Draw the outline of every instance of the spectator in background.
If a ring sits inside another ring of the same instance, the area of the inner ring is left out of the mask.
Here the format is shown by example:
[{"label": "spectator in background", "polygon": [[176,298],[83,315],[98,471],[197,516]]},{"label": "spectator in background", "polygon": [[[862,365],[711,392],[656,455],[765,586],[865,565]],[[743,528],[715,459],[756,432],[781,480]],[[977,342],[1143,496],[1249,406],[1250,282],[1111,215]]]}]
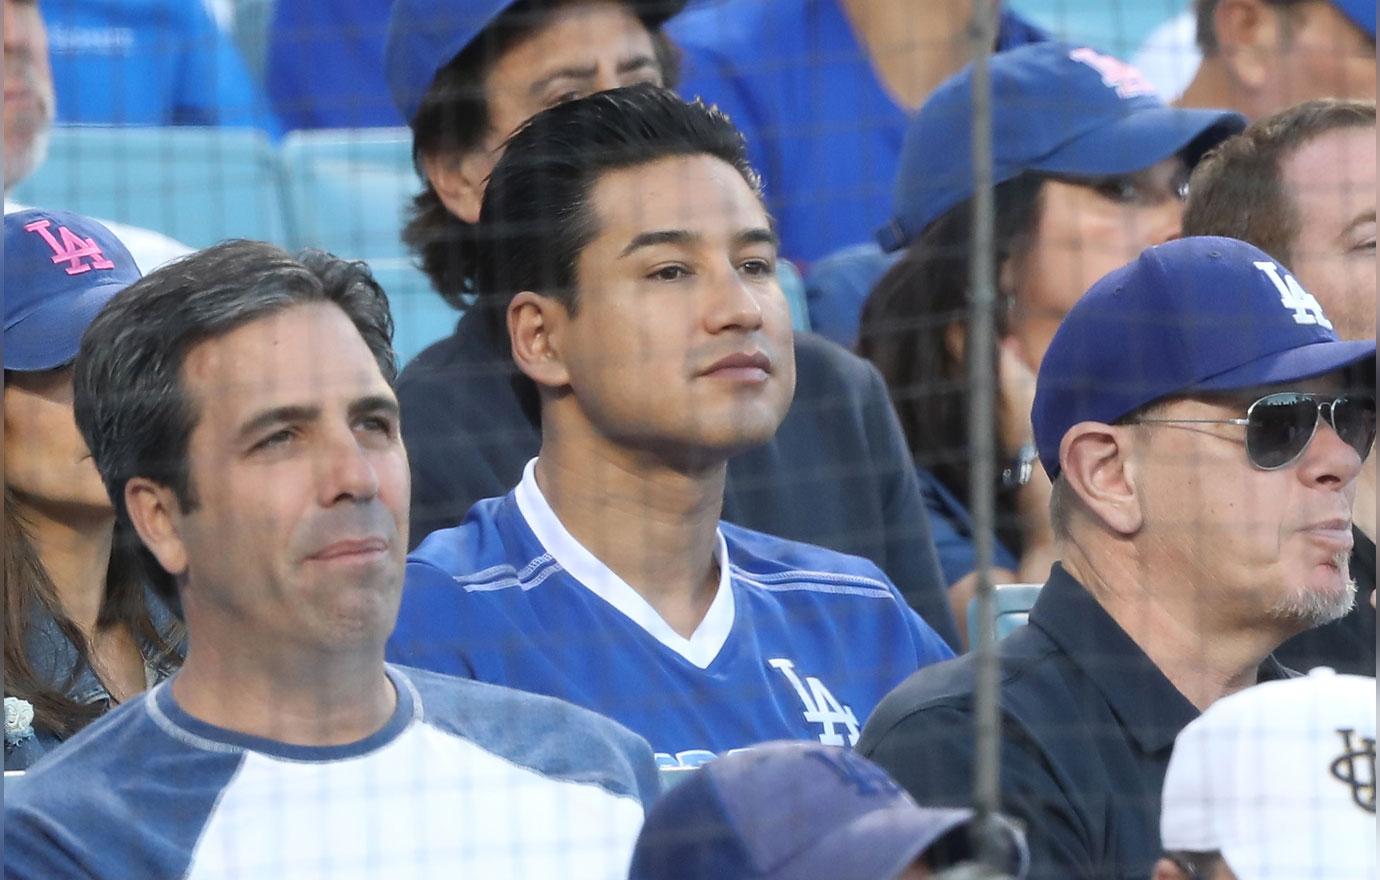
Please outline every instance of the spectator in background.
[{"label": "spectator in background", "polygon": [[43,0],[43,14],[47,24],[57,92],[63,97],[57,108],[59,123],[120,125],[187,125],[254,127],[276,135],[280,129],[230,37],[217,26],[200,0]]},{"label": "spectator in background", "polygon": [[485,191],[477,234],[484,242],[475,279],[488,296],[504,300],[512,358],[539,390],[542,443],[513,492],[476,504],[460,526],[432,533],[409,557],[406,590],[389,654],[402,662],[568,699],[612,717],[649,739],[662,765],[693,766],[729,750],[780,738],[852,746],[871,707],[915,668],[953,655],[942,639],[913,612],[878,568],[866,560],[721,523],[727,459],[773,435],[790,405],[796,379],[788,308],[776,275],[776,240],[740,136],[723,115],[646,84],[565,103],[535,116],[512,138]]},{"label": "spectator in background", "polygon": [[[1376,114],[1374,102],[1324,99],[1307,102],[1261,120],[1214,151],[1193,174],[1185,217],[1186,235],[1225,235],[1253,243],[1286,265],[1323,307],[1342,339],[1374,340],[1376,336]],[[1353,516],[1354,544],[1349,568],[1358,583],[1358,602],[1346,618],[1295,636],[1275,653],[1283,663],[1299,670],[1325,665],[1347,673],[1376,676],[1376,612],[1370,600],[1375,588],[1376,464],[1372,456],[1361,471]]]},{"label": "spectator in background", "polygon": [[[10,191],[44,163],[55,107],[54,90],[48,54],[47,33],[36,0],[4,0],[4,166],[5,214],[24,208],[8,198]],[[107,226],[130,251],[140,269],[147,271],[189,251],[186,246],[162,234],[132,226],[106,222]]]},{"label": "spectator in background", "polygon": [[1178,102],[1187,107],[1230,107],[1253,119],[1270,115],[1305,100],[1324,97],[1376,99],[1376,2],[1370,0],[1195,0],[1196,38],[1202,59]]},{"label": "spectator in background", "polygon": [[[1023,627],[1000,643],[1001,802],[1028,827],[1034,880],[1145,880],[1159,855],[1159,795],[1174,736],[1208,706],[1230,693],[1287,674],[1269,654],[1289,636],[1342,616],[1355,600],[1349,571],[1350,513],[1360,469],[1375,439],[1375,342],[1338,341],[1320,308],[1280,266],[1257,248],[1231,239],[1199,236],[1158,245],[1096,283],[1066,316],[1041,363],[1032,413],[1040,461],[1053,481],[1052,519],[1060,557]],[[975,664],[972,657],[922,670],[887,697],[868,721],[858,746],[924,804],[962,806],[970,801],[974,763]]]},{"label": "spectator in background", "polygon": [[395,371],[387,300],[364,268],[315,251],[294,259],[270,244],[231,240],[145,277],[111,301],[88,329],[76,365],[76,416],[112,500],[179,591],[188,631],[187,659],[175,677],[96,722],[4,792],[6,878],[348,875],[361,877],[442,876],[622,877],[658,778],[646,744],[606,719],[553,700],[386,665],[382,656],[402,589],[409,478],[391,383]]},{"label": "spectator in background", "polygon": [[[702,880],[707,877],[740,880],[926,880],[949,868],[974,863],[972,811],[921,807],[877,766],[851,750],[805,743],[772,743],[719,758],[676,786],[652,806],[636,846],[629,880]],[[1002,876],[1023,880],[1028,860],[1022,833],[1005,821],[997,820],[1006,845],[1007,860]]]},{"label": "spectator in background", "polygon": [[[806,265],[843,246],[866,241],[889,214],[891,191],[909,118],[932,91],[971,58],[972,0],[918,3],[913,0],[729,0],[690,10],[670,25],[670,36],[686,55],[681,93],[720,106],[746,136],[753,165],[762,175],[769,208],[781,226],[783,256]],[[1002,10],[995,49],[999,51],[1045,39],[1045,35],[1014,12]]]},{"label": "spectator in background", "polygon": [[[1179,235],[1184,185],[1189,169],[1206,150],[1245,124],[1235,113],[1168,109],[1153,95],[1135,69],[1090,49],[1050,42],[1013,49],[992,59],[996,233],[994,245],[998,294],[998,459],[998,524],[993,577],[997,582],[1043,582],[1055,555],[1048,513],[1050,482],[1036,469],[1030,414],[1036,370],[1064,314],[1096,280],[1150,246]],[[973,176],[969,144],[972,119],[970,67],[943,84],[921,109],[910,129],[898,182],[894,221],[883,232],[888,247],[910,246],[902,259],[878,281],[864,310],[859,351],[874,362],[887,383],[917,465],[953,609],[961,625],[975,587],[974,527],[969,511],[967,312],[969,305]]]},{"label": "spectator in background", "polygon": [[286,129],[345,128],[406,125],[406,121],[394,106],[384,74],[384,51],[390,4],[376,0],[293,0],[275,3],[267,53],[266,87],[277,115]]},{"label": "spectator in background", "polygon": [[[674,77],[674,54],[658,25],[680,2],[615,3],[573,0],[550,7],[500,1],[401,0],[394,6],[388,54],[390,78],[399,107],[413,128],[415,156],[427,182],[404,236],[438,292],[458,308],[468,309],[451,335],[414,358],[398,381],[414,483],[413,544],[431,531],[456,525],[475,501],[505,493],[515,484],[540,445],[537,387],[513,365],[504,314],[507,299],[490,297],[475,286],[474,270],[482,243],[474,237],[485,181],[508,135],[541,107],[620,84],[651,82],[669,85]],[[880,377],[865,362],[810,334],[795,334],[797,386],[794,403],[774,438],[730,461],[723,516],[738,525],[867,557],[884,570],[909,601],[950,644],[957,643],[910,457]],[[483,421],[467,418],[473,411],[487,414]]]},{"label": "spectator in background", "polygon": [[1319,669],[1307,677],[1266,683],[1222,699],[1185,727],[1176,740],[1165,778],[1160,828],[1166,856],[1157,863],[1152,880],[1317,880],[1376,877],[1376,811],[1375,788],[1376,700],[1374,679]]},{"label": "spectator in background", "polygon": [[28,210],[5,215],[4,432],[5,623],[4,688],[7,720],[12,706],[28,722],[6,730],[4,769],[20,771],[112,707],[167,677],[181,660],[180,624],[162,596],[143,577],[127,529],[116,529],[115,513],[75,424],[72,406],[73,365],[81,334],[105,302],[141,276],[130,254],[107,229],[94,221],[69,213]]}]

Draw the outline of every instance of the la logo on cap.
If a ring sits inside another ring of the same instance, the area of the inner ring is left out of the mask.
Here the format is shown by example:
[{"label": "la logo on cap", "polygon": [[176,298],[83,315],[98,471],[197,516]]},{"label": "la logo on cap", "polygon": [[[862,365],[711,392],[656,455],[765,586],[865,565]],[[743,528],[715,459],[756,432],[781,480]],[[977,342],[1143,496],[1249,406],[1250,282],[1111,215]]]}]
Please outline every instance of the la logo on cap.
[{"label": "la logo on cap", "polygon": [[1157,93],[1154,87],[1137,68],[1114,57],[1097,52],[1090,48],[1083,47],[1070,51],[1068,58],[1092,68],[1100,74],[1103,84],[1115,90],[1119,98],[1126,99],[1148,95],[1154,97]]},{"label": "la logo on cap", "polygon": [[[58,226],[59,241],[49,229],[51,221],[44,219],[25,225],[24,230],[39,234],[53,252],[52,262],[56,264],[67,262],[66,275],[77,275],[96,269],[115,269],[115,264],[107,259],[93,238],[83,238],[73,232],[65,226]],[[88,258],[92,259],[90,263],[83,262]]]},{"label": "la logo on cap", "polygon": [[1278,266],[1271,261],[1255,261],[1254,266],[1264,272],[1280,295],[1282,305],[1288,310],[1292,311],[1295,322],[1302,325],[1316,324],[1330,330],[1334,327],[1324,313],[1321,304],[1299,284],[1293,276],[1286,272],[1282,275]]}]

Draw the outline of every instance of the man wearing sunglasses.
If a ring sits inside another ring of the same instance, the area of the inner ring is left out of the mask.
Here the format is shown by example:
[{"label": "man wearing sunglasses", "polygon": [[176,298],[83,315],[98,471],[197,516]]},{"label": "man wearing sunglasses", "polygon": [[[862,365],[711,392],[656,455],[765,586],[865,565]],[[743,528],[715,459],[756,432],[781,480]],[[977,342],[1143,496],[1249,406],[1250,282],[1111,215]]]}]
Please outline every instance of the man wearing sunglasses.
[{"label": "man wearing sunglasses", "polygon": [[[1322,308],[1287,271],[1258,248],[1230,238],[1197,237],[1160,244],[1097,282],[1064,319],[1041,363],[1032,415],[1039,458],[1053,482],[1052,519],[1061,555],[1024,627],[1001,644],[1002,790],[1004,807],[1028,824],[1033,878],[1138,878],[1149,876],[1158,854],[1159,796],[1174,736],[1217,698],[1288,673],[1269,655],[1285,638],[1344,614],[1355,598],[1348,567],[1356,479],[1375,439],[1374,341],[1339,341]],[[974,665],[969,657],[916,673],[883,701],[869,720],[857,748],[883,766],[923,804],[964,805],[971,792]]]}]

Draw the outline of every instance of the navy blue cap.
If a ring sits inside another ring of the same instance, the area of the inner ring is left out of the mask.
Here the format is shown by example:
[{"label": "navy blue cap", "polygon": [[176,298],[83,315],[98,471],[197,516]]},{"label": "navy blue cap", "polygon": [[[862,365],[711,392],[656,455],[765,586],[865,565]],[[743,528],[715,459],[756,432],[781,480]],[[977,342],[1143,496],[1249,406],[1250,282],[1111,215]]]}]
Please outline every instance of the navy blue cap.
[{"label": "navy blue cap", "polygon": [[[409,124],[414,120],[422,100],[438,73],[518,0],[395,0],[391,10],[385,46],[385,71],[394,102]],[[657,27],[685,7],[686,0],[623,0],[650,29]]]},{"label": "navy blue cap", "polygon": [[[661,797],[650,810],[634,851],[629,880],[698,880],[711,877],[744,880],[872,880],[894,877],[951,832],[962,835],[973,816],[971,810],[921,808],[879,767],[851,750],[805,742],[769,743],[715,759]],[[1028,869],[1028,855],[1022,834],[1002,819],[1009,845],[1009,872],[1019,879]],[[955,848],[946,852],[962,853],[967,840],[955,840]]]},{"label": "navy blue cap", "polygon": [[1243,389],[1289,382],[1326,374],[1375,357],[1376,341],[1340,341],[1317,301],[1277,262],[1253,245],[1222,237],[1188,237],[1148,248],[1134,261],[1099,279],[1062,319],[1038,372],[1032,416],[1036,444],[1043,466],[1052,479],[1058,474],[1060,445],[1068,429],[1089,420],[1109,424],[1152,402],[1176,395]]},{"label": "navy blue cap", "polygon": [[77,355],[82,334],[108,300],[142,276],[132,256],[118,238],[99,222],[74,213],[31,209],[4,215],[4,310],[3,369],[28,372],[52,369],[72,361]]},{"label": "navy blue cap", "polygon": [[1376,26],[1377,8],[1375,0],[1331,0],[1332,4],[1363,31],[1373,40],[1376,36]]},{"label": "navy blue cap", "polygon": [[[1192,166],[1209,148],[1246,127],[1245,117],[1230,111],[1184,109],[1166,106],[1140,72],[1128,64],[1089,48],[1045,41],[999,53],[991,58],[993,184],[999,184],[1028,171],[1090,177],[1133,173],[1182,152]],[[972,64],[940,85],[916,113],[904,140],[893,196],[893,219],[876,234],[884,250],[903,248],[942,215],[972,197],[974,190],[971,138],[972,112]]]}]

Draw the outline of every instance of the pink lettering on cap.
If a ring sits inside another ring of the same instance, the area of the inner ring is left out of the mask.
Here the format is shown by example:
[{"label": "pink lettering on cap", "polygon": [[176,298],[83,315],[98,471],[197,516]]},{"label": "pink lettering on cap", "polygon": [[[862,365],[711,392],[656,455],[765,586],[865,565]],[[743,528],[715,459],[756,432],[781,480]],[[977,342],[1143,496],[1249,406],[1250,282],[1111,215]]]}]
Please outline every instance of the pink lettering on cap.
[{"label": "pink lettering on cap", "polygon": [[1120,98],[1125,99],[1146,95],[1157,95],[1154,87],[1137,68],[1114,57],[1097,52],[1089,48],[1078,48],[1069,53],[1069,58],[1093,68],[1100,74],[1103,84],[1114,89]]},{"label": "pink lettering on cap", "polygon": [[[65,272],[70,275],[82,274],[93,269],[114,269],[116,264],[105,258],[102,250],[92,238],[83,238],[70,231],[66,226],[59,226],[58,231],[61,241],[54,237],[49,228],[51,221],[44,219],[26,225],[24,230],[38,233],[54,253],[52,260],[53,264],[68,263]],[[87,258],[91,258],[90,264],[82,261]]]}]

